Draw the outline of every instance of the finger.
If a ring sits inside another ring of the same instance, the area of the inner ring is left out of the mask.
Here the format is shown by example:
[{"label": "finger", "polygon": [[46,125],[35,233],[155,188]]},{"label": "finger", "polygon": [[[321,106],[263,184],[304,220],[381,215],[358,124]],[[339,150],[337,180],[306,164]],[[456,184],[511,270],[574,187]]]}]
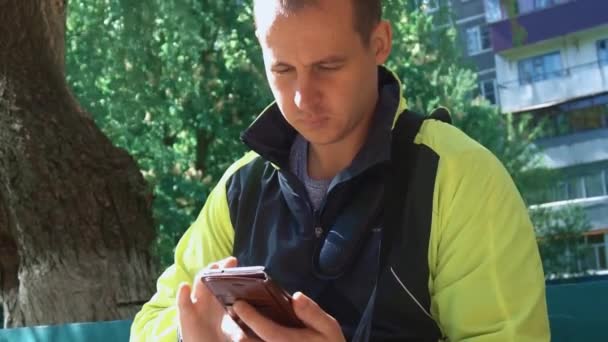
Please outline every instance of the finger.
[{"label": "finger", "polygon": [[[214,297],[207,287],[203,283],[201,280],[201,274],[206,270],[202,270],[196,275],[194,281],[193,279],[194,288],[192,292],[192,301],[196,303],[199,299],[203,301],[207,301],[207,298]],[[236,267],[237,263],[237,259],[231,256],[226,258],[210,264],[207,269],[216,269],[221,268]]]},{"label": "finger", "polygon": [[194,308],[192,304],[190,297],[191,293],[191,288],[189,284],[185,283],[181,283],[178,289],[177,298],[177,306],[180,311],[186,314],[191,312]]},{"label": "finger", "polygon": [[219,268],[227,268],[236,267],[238,263],[238,259],[232,256],[231,256],[217,262],[216,264],[217,264]]},{"label": "finger", "polygon": [[245,335],[241,335],[238,339],[233,340],[233,341],[242,342],[262,342],[262,340],[257,338],[246,337]]},{"label": "finger", "polygon": [[[208,265],[206,269],[216,269],[236,267],[238,263],[238,259],[232,256],[228,257],[212,263]],[[204,273],[205,270],[200,271]]]},{"label": "finger", "polygon": [[250,342],[258,342],[262,340],[255,338],[246,336],[245,334],[229,315],[225,315],[221,325],[222,332],[227,341]]},{"label": "finger", "polygon": [[197,323],[196,320],[197,317],[195,307],[190,298],[191,294],[191,289],[190,285],[186,283],[182,283],[178,289],[177,300],[177,312],[179,328],[182,333],[182,337],[188,338],[183,334],[193,330],[191,327],[195,327]]},{"label": "finger", "polygon": [[212,293],[203,282],[200,278],[194,279],[193,284],[193,289],[191,295],[191,300],[197,308],[198,307],[212,305],[218,301]]},{"label": "finger", "polygon": [[243,334],[245,333],[243,333],[235,338],[228,339],[228,341],[239,342],[262,342],[263,340],[256,338],[248,337]]},{"label": "finger", "polygon": [[221,328],[223,335],[230,341],[239,341],[244,340],[245,336],[243,332],[240,328],[228,314],[225,314],[222,319]]},{"label": "finger", "polygon": [[193,281],[192,290],[190,297],[193,306],[199,317],[206,317],[206,320],[210,325],[219,329],[224,311],[223,306],[220,302],[202,280],[200,275],[197,275]]},{"label": "finger", "polygon": [[335,332],[340,328],[339,324],[332,316],[328,314],[315,302],[301,292],[297,292],[293,295],[293,299],[292,303],[295,313],[298,317],[305,325],[314,330],[320,332],[324,335]]},{"label": "finger", "polygon": [[243,301],[238,301],[234,303],[233,308],[240,319],[259,336],[259,338],[265,341],[288,340],[292,340],[288,337],[290,334],[290,329],[280,325],[260,314],[257,310],[247,303]]}]

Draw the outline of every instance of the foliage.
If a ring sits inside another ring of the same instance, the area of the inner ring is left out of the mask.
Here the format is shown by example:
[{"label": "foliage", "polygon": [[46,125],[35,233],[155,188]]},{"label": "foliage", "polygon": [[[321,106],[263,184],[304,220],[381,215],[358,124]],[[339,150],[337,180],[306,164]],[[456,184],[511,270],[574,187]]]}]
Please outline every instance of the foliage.
[{"label": "foliage", "polygon": [[590,223],[585,213],[581,207],[575,206],[567,206],[559,210],[548,208],[537,207],[531,211],[533,220],[537,223],[535,227],[537,236],[539,237],[539,247],[546,277],[553,278],[583,274],[585,270],[585,252],[588,246],[584,241],[583,233],[590,229]]},{"label": "foliage", "polygon": [[158,229],[157,253],[163,266],[171,262],[173,248],[180,236],[196,216],[210,190],[230,163],[245,151],[239,140],[239,134],[255,116],[256,112],[271,100],[261,69],[261,58],[254,38],[250,7],[238,1],[209,1],[115,0],[95,1],[73,0],[69,3],[67,35],[67,65],[68,79],[81,103],[93,116],[96,122],[117,146],[124,148],[135,158],[154,192],[154,211]]}]

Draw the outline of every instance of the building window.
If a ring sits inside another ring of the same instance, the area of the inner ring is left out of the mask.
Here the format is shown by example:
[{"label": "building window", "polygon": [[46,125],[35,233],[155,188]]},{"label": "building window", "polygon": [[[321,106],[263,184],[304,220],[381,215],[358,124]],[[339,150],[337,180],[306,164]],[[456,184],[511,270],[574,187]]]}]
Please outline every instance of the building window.
[{"label": "building window", "polygon": [[605,187],[603,183],[603,172],[599,172],[591,175],[584,176],[585,193],[585,197],[594,197],[601,196],[605,195]]},{"label": "building window", "polygon": [[578,132],[602,128],[605,128],[605,124],[606,106],[589,106],[589,107],[572,110],[569,114],[571,129],[574,132]]},{"label": "building window", "polygon": [[565,182],[559,182],[556,187],[554,201],[560,201],[565,200],[569,198],[568,193],[568,184]]},{"label": "building window", "polygon": [[606,169],[605,169],[603,173],[604,173],[604,181],[605,193],[608,194],[608,168]]},{"label": "building window", "polygon": [[578,177],[571,179],[567,181],[568,187],[568,199],[575,199],[584,198],[584,183],[582,178]]},{"label": "building window", "polygon": [[493,22],[508,18],[507,6],[514,5],[514,10],[516,15],[524,14],[543,9],[560,4],[569,2],[574,0],[518,0],[513,3],[511,1],[495,0],[485,0],[485,6],[486,18],[488,22]]},{"label": "building window", "polygon": [[549,79],[561,77],[563,74],[560,51],[550,53],[521,60],[518,62],[519,80],[522,85]]},{"label": "building window", "polygon": [[530,12],[534,10],[535,0],[518,0],[517,3],[518,14],[519,13],[526,13]]},{"label": "building window", "polygon": [[[526,8],[531,8],[532,11],[547,8],[553,6],[571,1],[572,0],[519,0],[519,4],[522,4],[519,6],[526,6]],[[522,7],[519,8],[519,13],[525,13],[522,9]]]},{"label": "building window", "polygon": [[555,197],[552,199],[555,201],[570,200],[593,197],[608,196],[608,169],[606,169],[581,176],[575,176],[558,183],[554,191]]},{"label": "building window", "polygon": [[583,179],[579,177],[575,177],[564,180],[564,182],[560,182],[557,186],[556,192],[555,201],[572,200],[577,199],[584,198],[584,188]]},{"label": "building window", "polygon": [[558,4],[565,1],[553,0],[518,0],[517,4],[518,6],[518,14],[522,14],[546,8],[553,5]]},{"label": "building window", "polygon": [[423,0],[424,5],[427,12],[431,12],[436,11],[439,9],[439,0]]},{"label": "building window", "polygon": [[437,11],[439,8],[439,1],[441,0],[417,0],[416,2],[417,4],[423,12],[428,13]]},{"label": "building window", "polygon": [[608,64],[608,39],[604,39],[597,42],[598,62],[599,60],[600,65],[604,65]]},{"label": "building window", "polygon": [[592,130],[608,128],[608,93],[590,98],[572,101],[552,107],[535,111],[532,116],[531,125],[545,124],[546,128],[543,132],[543,138],[547,138],[572,134]]},{"label": "building window", "polygon": [[491,23],[491,22],[495,22],[500,20],[503,19],[503,10],[501,6],[501,1],[499,0],[485,0],[485,6],[486,20]]},{"label": "building window", "polygon": [[605,234],[595,234],[593,235],[587,235],[586,238],[587,248],[585,252],[585,268],[593,270],[605,270],[608,266],[608,255],[606,252],[608,245],[608,238],[606,238]]},{"label": "building window", "polygon": [[550,196],[549,202],[572,200],[578,199],[585,198],[584,180],[583,177],[577,176],[573,177],[568,177],[562,181],[558,182],[557,186],[552,189],[553,196]]},{"label": "building window", "polygon": [[492,104],[495,105],[497,104],[497,97],[496,84],[495,79],[489,79],[491,80],[486,80],[480,81],[479,86],[480,90],[480,94]]},{"label": "building window", "polygon": [[478,54],[484,52],[489,51],[491,48],[490,34],[487,26],[477,26],[471,27],[466,30],[467,46],[468,55],[470,56]]}]

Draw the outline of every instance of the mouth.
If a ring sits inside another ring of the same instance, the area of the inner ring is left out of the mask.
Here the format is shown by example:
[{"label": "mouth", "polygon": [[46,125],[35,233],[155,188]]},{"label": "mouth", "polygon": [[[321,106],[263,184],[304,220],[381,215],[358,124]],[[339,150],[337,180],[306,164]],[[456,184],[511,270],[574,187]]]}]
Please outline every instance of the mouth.
[{"label": "mouth", "polygon": [[323,117],[319,116],[317,117],[309,117],[301,120],[302,124],[312,127],[317,127],[322,125],[329,120],[328,119],[327,117]]}]

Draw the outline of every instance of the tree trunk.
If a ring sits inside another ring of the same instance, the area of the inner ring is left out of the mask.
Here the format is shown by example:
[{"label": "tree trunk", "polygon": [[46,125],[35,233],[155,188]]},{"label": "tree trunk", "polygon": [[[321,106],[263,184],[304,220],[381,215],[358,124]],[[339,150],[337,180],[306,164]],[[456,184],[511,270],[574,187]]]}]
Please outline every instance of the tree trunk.
[{"label": "tree trunk", "polygon": [[153,293],[156,272],[149,250],[154,237],[151,209],[151,196],[133,159],[124,151],[114,147],[76,102],[65,81],[64,64],[65,0],[0,0],[0,300],[4,307],[4,325],[8,327],[83,321],[95,321],[130,318]]}]

